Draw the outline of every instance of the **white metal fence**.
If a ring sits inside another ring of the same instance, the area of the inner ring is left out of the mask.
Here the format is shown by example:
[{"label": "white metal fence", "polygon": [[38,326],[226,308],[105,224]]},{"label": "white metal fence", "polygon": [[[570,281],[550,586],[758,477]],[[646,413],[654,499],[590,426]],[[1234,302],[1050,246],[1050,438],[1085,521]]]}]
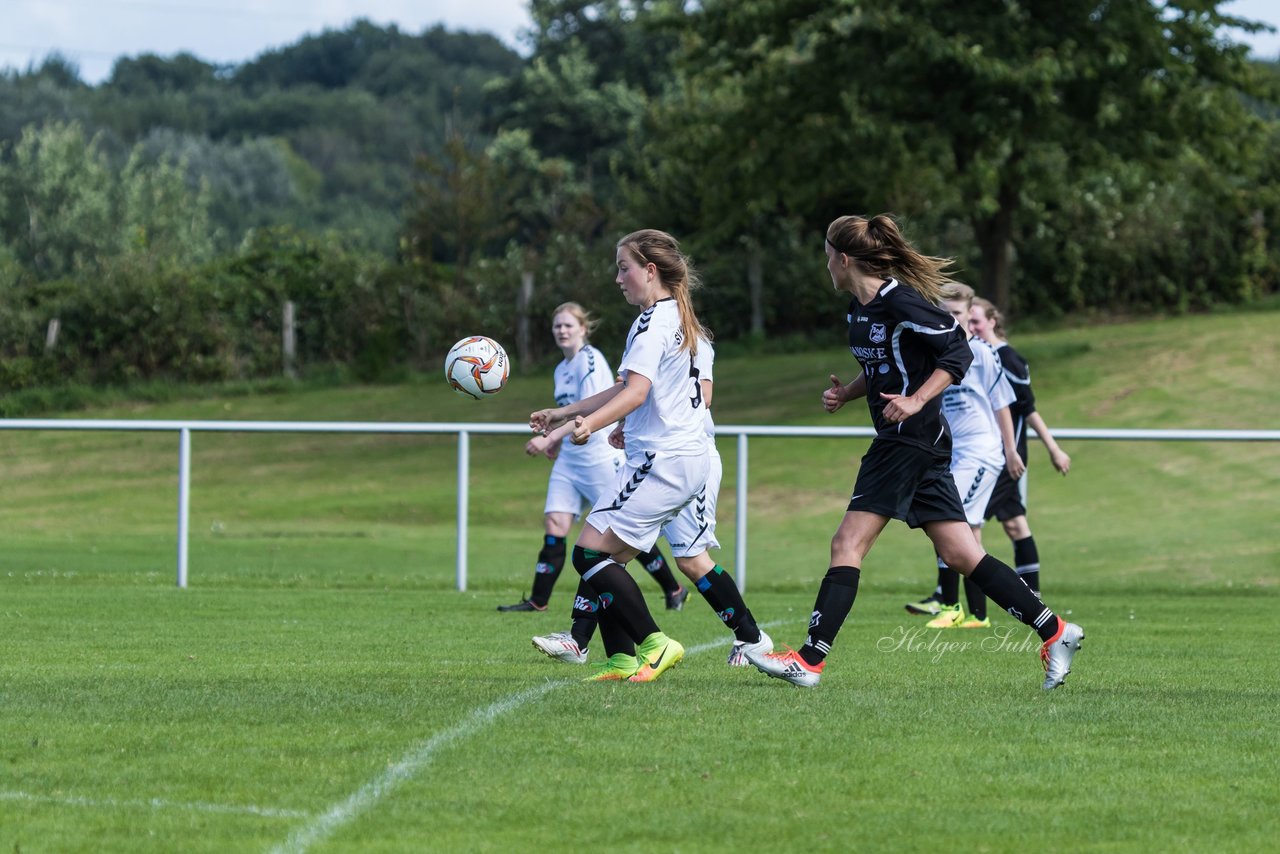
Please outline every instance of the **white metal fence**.
[{"label": "white metal fence", "polygon": [[[0,430],[123,431],[128,432],[173,432],[178,434],[177,587],[185,588],[188,583],[188,565],[191,433],[196,432],[383,434],[455,434],[458,438],[457,477],[457,543],[456,574],[457,590],[466,590],[467,566],[470,434],[497,434],[530,435],[526,424],[422,422],[379,423],[368,422],[181,421],[148,420],[0,419]],[[748,437],[838,437],[871,438],[875,432],[869,427],[824,427],[739,425],[717,426],[717,437],[737,436],[735,544],[736,555],[735,574],[739,587],[746,590],[747,570]],[[1059,428],[1054,431],[1055,438],[1081,440],[1162,441],[1280,441],[1280,430],[1175,430]]]}]

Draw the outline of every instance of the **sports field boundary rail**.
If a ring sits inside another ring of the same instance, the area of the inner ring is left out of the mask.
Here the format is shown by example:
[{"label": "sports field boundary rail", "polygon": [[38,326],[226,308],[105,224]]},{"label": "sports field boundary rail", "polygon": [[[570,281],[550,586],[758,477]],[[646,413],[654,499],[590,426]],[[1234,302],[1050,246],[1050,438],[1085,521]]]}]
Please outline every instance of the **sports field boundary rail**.
[{"label": "sports field boundary rail", "polygon": [[[457,479],[457,530],[456,589],[466,591],[467,574],[470,436],[476,434],[530,435],[527,424],[444,422],[336,422],[304,421],[164,420],[0,419],[0,430],[111,431],[134,432],[173,432],[179,435],[178,473],[177,586],[184,589],[188,583],[191,434],[195,432],[376,434],[455,434],[458,438]],[[747,509],[749,437],[826,438],[872,438],[875,434],[871,427],[836,427],[745,425],[716,425],[717,437],[737,436],[735,543],[735,577],[740,588],[746,590],[747,570]],[[1280,430],[1245,430],[1058,428],[1053,432],[1056,438],[1066,440],[1260,442],[1280,441]]]}]

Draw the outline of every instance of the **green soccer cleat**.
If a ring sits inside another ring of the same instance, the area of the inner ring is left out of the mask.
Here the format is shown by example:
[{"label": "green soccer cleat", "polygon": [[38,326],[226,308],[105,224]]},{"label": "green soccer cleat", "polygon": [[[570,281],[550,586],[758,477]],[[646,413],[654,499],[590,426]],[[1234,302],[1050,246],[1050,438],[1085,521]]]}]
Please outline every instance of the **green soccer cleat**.
[{"label": "green soccer cleat", "polygon": [[659,631],[648,636],[637,648],[637,658],[640,664],[638,671],[629,678],[630,682],[650,682],[655,680],[662,674],[680,662],[685,653],[683,646]]},{"label": "green soccer cleat", "polygon": [[583,680],[591,682],[598,681],[624,681],[635,675],[639,669],[639,663],[636,656],[620,653],[615,653],[609,657],[605,663],[597,668],[592,675]]},{"label": "green soccer cleat", "polygon": [[957,627],[965,629],[984,628],[991,628],[991,622],[989,617],[985,617],[980,619],[975,616],[970,614],[961,621]]},{"label": "green soccer cleat", "polygon": [[965,615],[961,606],[959,604],[951,606],[943,606],[937,616],[926,624],[928,628],[939,629],[957,628],[964,621]]}]

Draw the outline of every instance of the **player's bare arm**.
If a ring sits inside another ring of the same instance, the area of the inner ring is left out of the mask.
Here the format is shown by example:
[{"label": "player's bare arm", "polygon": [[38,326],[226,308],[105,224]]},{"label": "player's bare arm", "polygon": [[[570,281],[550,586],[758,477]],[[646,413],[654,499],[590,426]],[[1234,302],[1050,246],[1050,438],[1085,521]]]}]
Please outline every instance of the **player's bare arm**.
[{"label": "player's bare arm", "polygon": [[901,423],[918,412],[927,403],[948,387],[959,380],[945,369],[937,368],[915,393],[909,396],[881,393],[881,398],[888,402],[883,411],[884,418],[890,423]]},{"label": "player's bare arm", "polygon": [[830,375],[832,387],[824,391],[822,400],[824,408],[828,413],[833,413],[839,410],[845,403],[865,396],[867,392],[865,373],[861,372],[854,380],[847,384],[843,384],[836,375]]},{"label": "player's bare arm", "polygon": [[1033,412],[1027,416],[1027,422],[1036,432],[1044,444],[1049,454],[1052,466],[1064,476],[1070,471],[1071,457],[1058,446],[1049,429],[1038,412]]},{"label": "player's bare arm", "polygon": [[531,414],[529,424],[532,431],[544,435],[579,416],[588,415],[607,403],[622,390],[623,385],[620,381],[613,386],[596,394],[563,407],[540,410]]},{"label": "player's bare arm", "polygon": [[584,444],[596,429],[623,419],[641,405],[648,396],[651,386],[650,380],[634,371],[628,371],[624,382],[594,396],[587,401],[606,398],[597,408],[574,417],[572,439],[575,444]]},{"label": "player's bare arm", "polygon": [[1006,469],[1013,480],[1018,480],[1027,469],[1018,452],[1012,418],[1008,405],[995,410],[994,412],[1002,441],[1006,463]]}]

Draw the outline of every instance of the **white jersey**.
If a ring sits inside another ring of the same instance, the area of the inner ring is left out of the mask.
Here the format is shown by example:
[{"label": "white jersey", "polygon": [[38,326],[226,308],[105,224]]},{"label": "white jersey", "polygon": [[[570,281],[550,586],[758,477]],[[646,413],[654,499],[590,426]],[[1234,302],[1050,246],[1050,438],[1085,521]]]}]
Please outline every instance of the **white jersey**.
[{"label": "white jersey", "polygon": [[[693,367],[696,375],[695,380],[698,385],[698,392],[701,396],[701,381],[714,382],[713,375],[714,350],[710,342],[700,336],[698,344],[698,351],[693,360]],[[717,453],[715,442],[715,424],[709,407],[705,406],[705,400],[702,407],[704,414],[704,430],[708,440],[710,453]]]},{"label": "white jersey", "polygon": [[[595,347],[587,343],[573,358],[561,361],[554,370],[554,390],[557,407],[566,406],[610,388],[616,383],[606,357]],[[619,456],[619,452],[608,444],[607,437],[614,427],[610,426],[592,433],[585,445],[576,445],[566,437],[561,443],[557,463],[564,461],[565,466],[594,465]]]},{"label": "white jersey", "polygon": [[1014,402],[1015,394],[993,349],[978,337],[971,337],[968,342],[973,355],[973,361],[961,383],[951,385],[943,392],[942,412],[951,427],[952,437],[952,460],[975,459],[999,465],[1003,462],[1003,446],[995,411]]},{"label": "white jersey", "polygon": [[634,372],[650,380],[651,388],[642,404],[625,418],[625,444],[629,461],[650,452],[660,452],[675,456],[702,455],[706,453],[706,412],[691,353],[680,348],[683,341],[677,304],[673,298],[664,298],[642,312],[632,324],[620,368],[624,376]]}]

